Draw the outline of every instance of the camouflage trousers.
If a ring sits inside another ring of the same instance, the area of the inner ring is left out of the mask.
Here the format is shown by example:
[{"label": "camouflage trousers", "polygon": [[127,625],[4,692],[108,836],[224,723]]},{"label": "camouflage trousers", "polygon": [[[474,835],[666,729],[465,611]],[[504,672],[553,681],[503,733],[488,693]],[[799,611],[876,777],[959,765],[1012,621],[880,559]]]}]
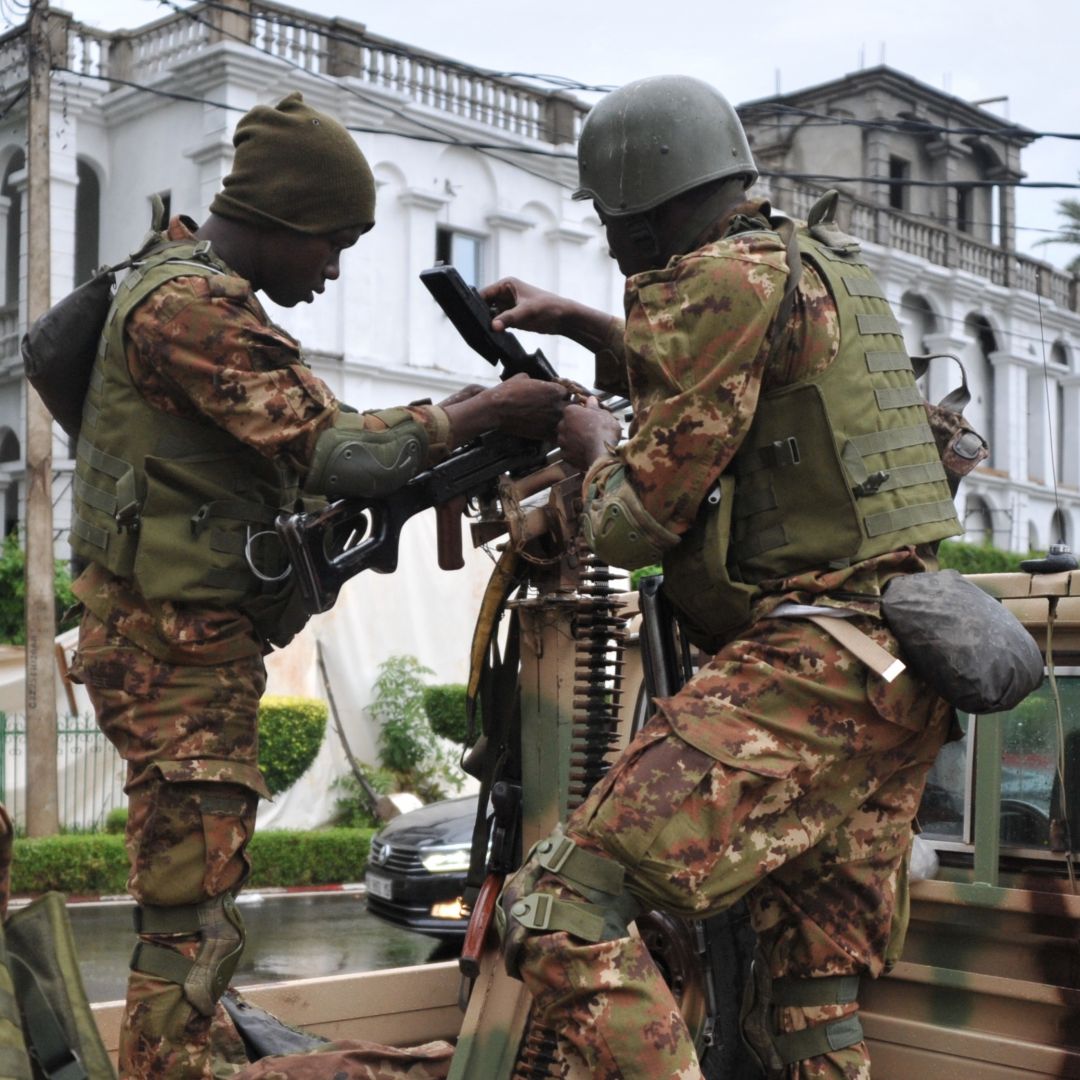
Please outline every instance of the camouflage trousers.
[{"label": "camouflage trousers", "polygon": [[[622,864],[628,890],[641,905],[691,919],[714,915],[746,895],[772,978],[881,974],[893,933],[894,903],[927,770],[947,734],[951,712],[943,702],[906,674],[887,687],[816,626],[777,619],[757,626],[753,638],[726,646],[677,696],[658,702],[659,710],[565,827],[581,847]],[[651,1080],[659,1076],[692,1080],[702,1075],[690,1035],[667,986],[641,941],[632,936],[590,944],[563,932],[524,931],[520,926],[511,930],[509,946],[519,948],[518,967],[544,1023],[557,1031],[564,1056],[599,1080]],[[863,1043],[787,1066],[788,1080],[869,1080],[869,1058]],[[527,892],[546,892],[563,901],[583,899],[569,884],[530,861],[510,882],[502,900],[505,910]],[[772,1009],[772,1030],[783,1034],[843,1017],[859,1007],[854,1004]],[[896,643],[880,625],[869,625],[874,636],[895,654]]]},{"label": "camouflage trousers", "polygon": [[[159,661],[112,631],[91,613],[84,614],[73,676],[86,685],[100,727],[127,762],[128,813],[126,844],[130,862],[128,890],[139,905],[173,910],[238,892],[250,870],[245,849],[253,833],[258,799],[267,792],[257,765],[257,707],[265,685],[265,673],[259,656],[219,666],[180,666]],[[182,985],[133,969],[129,978],[120,1049],[120,1077],[184,1080],[230,1074],[246,1057],[236,1032],[220,1005],[201,1011],[191,1005]],[[196,959],[203,941],[200,933],[156,932],[139,934],[139,941]]]}]

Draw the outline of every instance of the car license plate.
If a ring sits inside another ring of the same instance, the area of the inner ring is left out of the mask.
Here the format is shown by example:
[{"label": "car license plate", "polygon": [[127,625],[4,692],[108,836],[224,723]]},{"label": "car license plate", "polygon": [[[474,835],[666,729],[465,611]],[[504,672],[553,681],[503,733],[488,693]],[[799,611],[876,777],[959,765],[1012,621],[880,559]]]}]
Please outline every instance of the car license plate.
[{"label": "car license plate", "polygon": [[387,900],[392,899],[392,881],[375,873],[370,872],[366,874],[365,883],[368,890],[371,894],[380,899]]}]

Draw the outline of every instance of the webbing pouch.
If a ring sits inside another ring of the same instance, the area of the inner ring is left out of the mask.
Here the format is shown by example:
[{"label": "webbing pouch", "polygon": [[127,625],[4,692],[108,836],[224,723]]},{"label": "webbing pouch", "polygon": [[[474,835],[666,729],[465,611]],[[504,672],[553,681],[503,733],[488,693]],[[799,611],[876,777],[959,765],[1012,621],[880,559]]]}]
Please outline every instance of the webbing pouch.
[{"label": "webbing pouch", "polygon": [[24,1031],[34,1062],[35,1076],[59,1080],[115,1080],[115,1073],[90,1008],[78,964],[74,942],[63,895],[51,891],[10,916],[4,929],[16,997],[22,1009]]},{"label": "webbing pouch", "polygon": [[759,593],[758,587],[733,580],[728,569],[728,554],[731,541],[732,517],[736,481],[734,476],[724,474],[707,497],[693,526],[664,557],[664,592],[676,609],[683,629],[689,641],[709,652],[717,651],[726,637],[748,621],[751,604]]}]

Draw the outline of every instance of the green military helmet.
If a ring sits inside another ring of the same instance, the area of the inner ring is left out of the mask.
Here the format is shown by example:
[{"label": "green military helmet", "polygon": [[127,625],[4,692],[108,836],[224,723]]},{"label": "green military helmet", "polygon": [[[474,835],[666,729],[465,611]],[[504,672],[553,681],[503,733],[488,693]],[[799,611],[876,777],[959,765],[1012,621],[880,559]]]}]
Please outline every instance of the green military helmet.
[{"label": "green military helmet", "polygon": [[745,174],[748,187],[758,175],[744,130],[735,110],[717,90],[705,82],[689,76],[656,76],[634,81],[608,94],[588,114],[579,140],[578,155],[580,187],[573,194],[574,200],[592,199],[607,216],[616,217],[642,213],[675,196],[714,179]]}]

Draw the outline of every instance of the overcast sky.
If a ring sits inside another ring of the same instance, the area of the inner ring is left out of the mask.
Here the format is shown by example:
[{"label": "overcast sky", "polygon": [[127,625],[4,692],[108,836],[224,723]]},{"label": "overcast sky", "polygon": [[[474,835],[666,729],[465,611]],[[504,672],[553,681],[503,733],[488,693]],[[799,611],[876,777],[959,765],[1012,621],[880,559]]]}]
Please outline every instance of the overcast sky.
[{"label": "overcast sky", "polygon": [[[932,86],[971,101],[1006,98],[985,108],[1035,131],[1080,132],[1080,0],[905,0],[896,4],[861,0],[762,0],[736,5],[722,0],[657,3],[653,0],[460,0],[289,0],[292,7],[364,23],[369,31],[479,66],[502,71],[559,75],[585,84],[616,85],[650,74],[685,73],[707,79],[736,103],[825,82],[864,67],[885,63]],[[162,0],[52,0],[82,21],[106,30],[131,29],[168,14],[175,6]],[[1044,138],[1025,149],[1022,161],[1030,181],[1080,182],[1080,141]],[[1018,191],[1018,244],[1025,250],[1059,224],[1056,202],[1080,191]],[[1055,245],[1036,249],[1035,254],[1061,266],[1078,249]],[[0,0],[0,11],[10,11],[18,0]]]}]

